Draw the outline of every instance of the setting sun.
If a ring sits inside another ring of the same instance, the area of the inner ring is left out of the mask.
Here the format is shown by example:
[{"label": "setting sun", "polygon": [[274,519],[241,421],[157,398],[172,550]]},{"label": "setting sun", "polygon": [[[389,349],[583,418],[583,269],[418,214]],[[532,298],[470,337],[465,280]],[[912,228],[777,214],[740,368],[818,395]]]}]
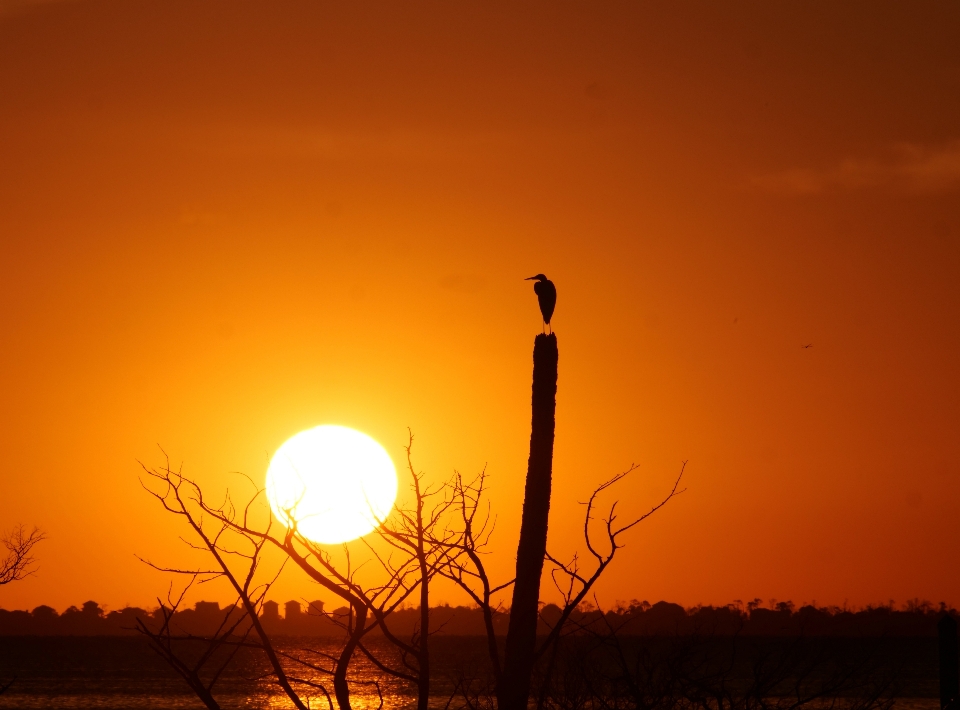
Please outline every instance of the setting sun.
[{"label": "setting sun", "polygon": [[426,710],[430,708],[721,710],[960,710],[960,423],[960,0],[502,2],[0,0],[0,708],[222,707]]},{"label": "setting sun", "polygon": [[266,491],[274,514],[285,526],[294,521],[300,533],[309,540],[320,543],[339,543],[355,539],[372,531],[389,513],[397,495],[397,479],[395,467],[389,455],[379,443],[363,433],[342,426],[326,425],[304,431],[287,440],[273,456],[266,476]]}]

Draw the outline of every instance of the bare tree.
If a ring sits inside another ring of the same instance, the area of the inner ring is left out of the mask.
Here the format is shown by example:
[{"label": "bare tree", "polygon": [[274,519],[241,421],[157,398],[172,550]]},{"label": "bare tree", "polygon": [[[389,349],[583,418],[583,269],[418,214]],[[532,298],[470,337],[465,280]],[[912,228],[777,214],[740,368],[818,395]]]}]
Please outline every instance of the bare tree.
[{"label": "bare tree", "polygon": [[668,493],[645,513],[624,522],[619,521],[617,511],[619,500],[614,501],[605,515],[599,519],[602,530],[602,542],[597,540],[591,528],[599,497],[638,469],[635,464],[600,485],[594,490],[585,504],[586,508],[582,529],[585,545],[593,561],[593,571],[585,572],[579,568],[579,555],[575,555],[569,563],[561,562],[547,551],[546,558],[553,566],[551,577],[564,602],[559,619],[551,625],[551,631],[536,651],[536,661],[550,649],[561,634],[572,612],[586,600],[596,583],[613,561],[617,551],[624,547],[623,535],[651,516],[684,490],[678,490],[686,467],[685,460],[677,477]]},{"label": "bare tree", "polygon": [[[487,644],[487,650],[495,691],[503,685],[503,666],[495,628],[495,616],[505,612],[497,598],[497,594],[511,586],[514,579],[498,584],[492,582],[485,566],[483,559],[495,528],[495,522],[489,502],[483,499],[487,474],[485,470],[473,479],[467,480],[457,472],[453,480],[453,498],[458,515],[459,533],[457,537],[458,555],[451,555],[439,570],[440,574],[456,583],[482,612]],[[462,698],[471,709],[490,704],[481,701],[482,695],[473,686],[472,679],[460,678],[457,682]]]},{"label": "bare tree", "polygon": [[0,562],[0,585],[22,580],[36,572],[36,560],[33,554],[34,547],[46,537],[42,531],[36,527],[28,531],[26,527],[21,524],[16,526],[9,532],[0,536],[0,542],[8,552]]},{"label": "bare tree", "polygon": [[[231,584],[250,629],[238,621],[232,627],[225,622],[218,634],[205,639],[210,649],[229,643],[251,644],[268,658],[273,679],[298,709],[308,707],[300,689],[322,692],[332,708],[332,699],[324,683],[316,678],[329,678],[340,710],[351,708],[350,686],[361,683],[380,689],[377,681],[363,681],[351,676],[351,665],[358,651],[384,673],[417,687],[418,707],[425,710],[430,694],[429,615],[429,582],[460,548],[454,541],[455,532],[443,530],[444,516],[453,504],[447,485],[427,486],[411,462],[412,434],[406,451],[413,503],[396,507],[392,517],[378,526],[376,538],[381,546],[364,537],[359,544],[379,572],[372,581],[363,582],[358,574],[362,565],[353,565],[351,547],[344,544],[342,559],[336,559],[328,547],[313,542],[300,534],[293,509],[284,512],[285,530],[275,532],[276,525],[267,505],[265,515],[256,515],[264,490],[257,487],[241,510],[233,504],[229,491],[222,504],[208,503],[197,483],[168,465],[157,470],[145,467],[145,487],[168,511],[183,518],[200,543],[191,545],[207,554],[214,562],[210,569],[188,569],[152,565],[159,570],[188,576],[201,582],[224,578]],[[264,628],[259,613],[272,580],[256,583],[265,547],[272,547],[308,577],[343,600],[349,611],[348,615],[326,614],[327,618],[344,631],[344,642],[336,654],[307,648],[295,653],[279,649]],[[199,681],[199,666],[189,666],[176,654],[167,625],[151,637],[160,653],[175,667],[205,703],[214,702],[211,685]],[[418,591],[422,618],[410,639],[401,638],[390,626],[390,616]],[[376,629],[398,650],[399,660],[385,657],[364,640]],[[243,627],[244,641],[230,640]]]},{"label": "bare tree", "polygon": [[[256,576],[262,564],[262,553],[273,522],[269,519],[264,536],[255,536],[244,533],[242,527],[233,522],[239,518],[244,524],[248,523],[253,500],[240,513],[235,509],[228,494],[222,505],[212,506],[205,502],[199,486],[179,471],[171,469],[168,461],[163,469],[145,469],[146,475],[158,485],[152,488],[145,486],[167,511],[181,517],[192,531],[199,543],[186,543],[192,548],[207,553],[217,565],[211,569],[190,569],[160,566],[147,561],[149,565],[161,571],[189,576],[191,584],[196,580],[207,582],[217,579],[225,579],[237,595],[243,613],[259,640],[259,648],[269,663],[277,684],[299,710],[306,710],[307,706],[293,687],[277,651],[263,627],[259,613],[267,591],[279,572],[275,573],[270,581],[260,582]],[[170,641],[172,632],[167,622],[153,637],[141,624],[141,631],[150,636],[154,647],[185,679],[201,700],[210,708],[219,707],[212,695],[212,683],[206,685],[199,681],[199,666],[190,667],[176,655]],[[204,639],[211,649],[222,644],[221,633]]]},{"label": "bare tree", "polygon": [[178,633],[174,620],[187,593],[197,581],[205,581],[201,572],[192,576],[175,599],[172,593],[172,584],[165,603],[158,599],[160,623],[158,628],[141,618],[137,618],[137,629],[148,638],[154,651],[178,673],[209,710],[220,710],[220,706],[213,694],[214,687],[242,647],[260,648],[257,643],[247,641],[253,627],[242,601],[229,607],[224,611],[219,624],[212,634],[201,636],[188,633]]},{"label": "bare tree", "polygon": [[[447,484],[429,486],[424,484],[423,475],[415,470],[411,457],[413,437],[412,432],[405,452],[414,500],[411,508],[398,507],[396,516],[386,521],[378,529],[379,536],[400,553],[402,558],[413,560],[414,574],[419,575],[419,621],[409,642],[401,640],[389,630],[385,620],[378,623],[401,653],[401,659],[407,670],[392,669],[379,662],[364,646],[363,651],[378,667],[394,676],[417,682],[418,710],[427,710],[431,686],[430,641],[430,581],[460,554],[459,534],[444,524],[446,514],[455,507],[455,498],[448,493],[451,487]],[[416,659],[415,668],[406,660],[409,655]],[[381,560],[381,565],[386,569],[390,566]]]},{"label": "bare tree", "polygon": [[[36,527],[28,531],[24,525],[19,524],[6,533],[0,536],[0,544],[8,550],[6,554],[0,561],[0,586],[21,580],[37,572],[36,559],[33,554],[34,547],[46,538],[45,533]],[[0,696],[12,685],[16,677],[5,683],[0,682]]]},{"label": "bare tree", "polygon": [[[343,548],[336,556],[329,546],[316,544],[299,533],[294,509],[282,512],[284,527],[278,526],[264,500],[264,491],[256,485],[242,509],[234,505],[229,491],[221,504],[207,501],[197,483],[169,467],[145,469],[145,486],[168,511],[182,518],[195,535],[192,545],[213,562],[209,568],[154,567],[188,577],[190,584],[225,578],[237,596],[237,617],[226,618],[217,633],[201,639],[208,645],[204,653],[186,658],[178,655],[184,641],[201,642],[175,633],[172,616],[181,599],[171,601],[160,628],[148,632],[156,650],[172,665],[209,708],[214,707],[213,688],[230,656],[225,649],[240,645],[258,650],[267,659],[271,678],[298,709],[309,706],[303,692],[319,693],[342,710],[351,708],[351,687],[362,683],[373,686],[381,698],[379,682],[361,679],[353,670],[359,654],[385,675],[415,688],[419,710],[427,709],[431,692],[430,637],[439,630],[430,628],[430,584],[437,575],[454,581],[478,607],[483,617],[487,650],[495,695],[503,688],[505,664],[497,637],[497,619],[507,613],[500,605],[500,597],[515,581],[493,583],[483,563],[496,522],[485,496],[486,470],[470,480],[457,473],[448,481],[429,486],[411,463],[412,434],[406,450],[411,501],[399,504],[373,534]],[[279,571],[264,580],[263,554],[268,547],[280,553],[283,560],[344,601],[347,614],[324,613],[329,621],[343,630],[342,645],[334,652],[304,647],[293,651],[276,646],[259,615],[268,590]],[[553,579],[565,600],[559,617],[534,652],[534,664],[547,657],[546,670],[549,676],[558,645],[573,611],[582,603],[623,545],[623,536],[681,492],[678,488],[683,469],[664,498],[645,514],[620,523],[615,502],[603,517],[594,519],[599,498],[636,469],[632,467],[597,487],[588,499],[583,526],[586,548],[596,562],[588,573],[581,571],[576,560],[565,564],[545,552]],[[411,635],[404,637],[395,630],[391,617],[405,602],[416,599],[419,603],[419,619]],[[490,691],[464,677],[455,683],[459,696],[469,706],[494,705]],[[373,632],[385,638],[389,646],[369,642]],[[594,529],[599,522],[604,531],[598,540]],[[362,564],[353,564],[359,552]]]},{"label": "bare tree", "polygon": [[[544,672],[548,678],[552,672],[560,640],[568,625],[572,613],[582,604],[624,544],[623,536],[682,492],[679,487],[686,465],[685,461],[669,492],[646,513],[623,522],[619,521],[617,513],[618,500],[612,503],[606,515],[599,519],[603,531],[601,544],[592,529],[599,498],[636,470],[634,465],[598,486],[587,499],[583,526],[584,544],[594,561],[593,569],[587,573],[580,569],[577,555],[571,562],[562,563],[547,551],[544,558],[552,565],[551,577],[564,602],[559,617],[554,621],[541,618],[550,630],[535,648],[531,666],[549,655]],[[482,611],[487,637],[487,648],[496,695],[499,700],[505,680],[504,663],[496,637],[494,619],[502,610],[495,600],[496,594],[513,584],[513,580],[494,585],[491,581],[483,561],[494,525],[489,505],[483,501],[485,476],[485,471],[469,482],[457,474],[453,483],[460,527],[455,540],[461,554],[450,556],[441,571],[442,575],[455,582]],[[493,707],[493,698],[482,698],[469,678],[459,678],[457,682],[462,699],[468,708]]]}]

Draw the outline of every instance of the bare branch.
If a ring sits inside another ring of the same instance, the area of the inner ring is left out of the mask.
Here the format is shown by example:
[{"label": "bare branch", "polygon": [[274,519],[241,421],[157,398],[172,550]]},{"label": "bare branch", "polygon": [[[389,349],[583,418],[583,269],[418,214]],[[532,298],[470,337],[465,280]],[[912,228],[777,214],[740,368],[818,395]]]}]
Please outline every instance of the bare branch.
[{"label": "bare branch", "polygon": [[36,560],[33,554],[33,548],[47,537],[37,526],[28,531],[23,524],[16,526],[9,532],[0,536],[0,545],[6,548],[7,553],[0,562],[0,586],[23,579],[34,574],[37,570]]}]

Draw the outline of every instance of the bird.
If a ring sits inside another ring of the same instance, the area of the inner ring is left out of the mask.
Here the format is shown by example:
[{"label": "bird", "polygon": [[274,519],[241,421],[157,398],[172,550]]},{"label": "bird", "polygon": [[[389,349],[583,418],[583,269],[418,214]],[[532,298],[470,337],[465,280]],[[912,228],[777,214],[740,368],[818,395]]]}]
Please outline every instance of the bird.
[{"label": "bird", "polygon": [[543,317],[544,325],[548,327],[555,309],[557,294],[555,285],[542,273],[524,280],[535,280],[538,282],[534,284],[534,290],[538,297],[539,306]]},{"label": "bird", "polygon": [[802,350],[803,349],[807,349],[812,347],[814,345],[811,343],[806,345],[801,345]]}]

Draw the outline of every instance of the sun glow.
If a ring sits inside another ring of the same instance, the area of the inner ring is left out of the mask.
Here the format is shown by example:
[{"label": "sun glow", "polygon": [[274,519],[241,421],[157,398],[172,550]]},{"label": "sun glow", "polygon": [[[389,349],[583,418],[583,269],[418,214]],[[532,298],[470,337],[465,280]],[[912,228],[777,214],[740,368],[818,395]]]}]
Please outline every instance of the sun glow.
[{"label": "sun glow", "polygon": [[358,538],[374,530],[389,514],[397,495],[397,474],[391,458],[381,445],[365,434],[343,426],[325,425],[301,432],[285,442],[273,456],[266,475],[266,491],[274,515],[289,528],[295,523],[299,533],[309,540],[320,543],[340,543]]}]

